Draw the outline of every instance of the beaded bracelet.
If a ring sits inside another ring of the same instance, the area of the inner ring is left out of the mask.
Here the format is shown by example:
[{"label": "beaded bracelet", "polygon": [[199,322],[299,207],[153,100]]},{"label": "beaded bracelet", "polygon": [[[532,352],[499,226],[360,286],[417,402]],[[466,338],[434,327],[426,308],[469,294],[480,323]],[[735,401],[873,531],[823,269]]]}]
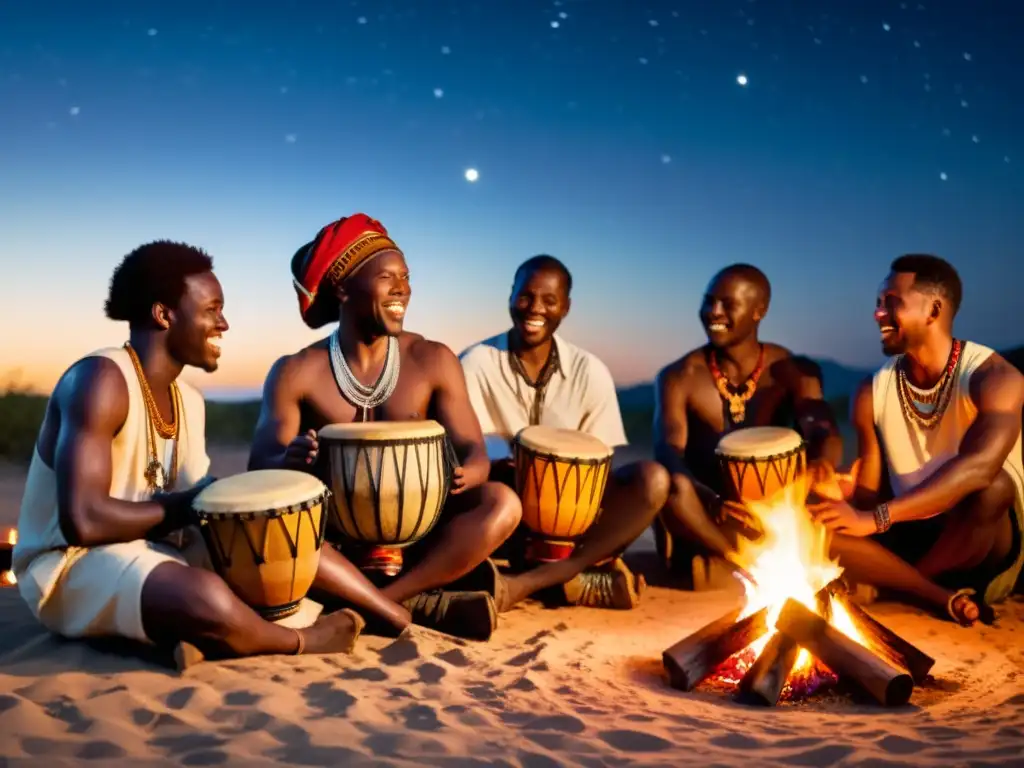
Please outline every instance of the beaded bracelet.
[{"label": "beaded bracelet", "polygon": [[877,506],[874,511],[874,516],[877,533],[884,533],[890,529],[891,525],[891,520],[887,503],[882,503]]}]

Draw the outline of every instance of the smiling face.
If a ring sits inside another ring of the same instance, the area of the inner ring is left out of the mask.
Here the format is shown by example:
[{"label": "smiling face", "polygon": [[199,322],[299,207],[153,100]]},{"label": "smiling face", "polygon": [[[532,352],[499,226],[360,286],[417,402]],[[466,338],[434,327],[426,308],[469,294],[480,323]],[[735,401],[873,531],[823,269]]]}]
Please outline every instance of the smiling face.
[{"label": "smiling face", "polygon": [[404,320],[411,294],[409,271],[404,258],[400,253],[392,251],[375,256],[342,284],[338,294],[344,313],[348,314],[360,331],[372,336],[399,336],[404,328]]},{"label": "smiling face", "polygon": [[880,287],[876,301],[874,317],[880,331],[883,353],[889,356],[905,353],[908,349],[920,345],[927,337],[933,324],[941,315],[941,299],[932,293],[915,288],[915,275],[911,273],[890,273]]},{"label": "smiling face", "polygon": [[157,305],[156,311],[166,324],[166,342],[168,351],[180,364],[193,366],[208,372],[216,372],[221,351],[214,340],[219,338],[230,328],[223,314],[224,297],[221,285],[213,272],[204,272],[185,277],[185,290],[176,308],[170,309]]},{"label": "smiling face", "polygon": [[550,340],[568,313],[571,305],[565,277],[558,269],[540,268],[520,274],[513,287],[509,302],[509,310],[514,329],[526,347],[536,347]]},{"label": "smiling face", "polygon": [[700,311],[700,318],[710,344],[717,348],[727,348],[756,335],[759,324],[765,313],[764,300],[761,290],[757,284],[736,273],[725,272],[715,276],[706,289]]}]

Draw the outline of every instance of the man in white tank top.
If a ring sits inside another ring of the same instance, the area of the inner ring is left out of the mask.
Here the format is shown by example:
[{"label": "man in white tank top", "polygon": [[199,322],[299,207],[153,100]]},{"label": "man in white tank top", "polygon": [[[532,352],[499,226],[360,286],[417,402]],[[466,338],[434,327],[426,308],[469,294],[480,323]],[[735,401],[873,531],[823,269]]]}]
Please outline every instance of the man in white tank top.
[{"label": "man in white tank top", "polygon": [[879,293],[875,312],[884,352],[892,358],[856,391],[850,408],[859,443],[855,488],[849,501],[827,502],[812,510],[820,522],[837,532],[833,550],[854,580],[903,593],[942,611],[964,626],[993,618],[991,606],[1012,593],[1024,561],[1021,534],[1024,524],[1024,472],[1022,468],[1021,418],[1024,405],[1024,375],[988,347],[955,339],[951,328],[963,294],[959,275],[948,262],[931,255],[908,255],[896,259]]},{"label": "man in white tank top", "polygon": [[[220,352],[214,341],[229,328],[223,314],[223,294],[207,253],[188,245],[162,241],[141,246],[126,257],[114,273],[106,306],[107,318],[129,323],[129,342],[122,347],[98,350],[73,364],[60,378],[48,403],[31,464],[18,522],[19,538],[12,558],[19,591],[33,613],[49,630],[69,638],[116,636],[182,649],[181,640],[210,657],[299,652],[320,653],[351,650],[363,623],[358,615],[343,611],[321,617],[311,627],[298,630],[267,622],[240,600],[220,577],[206,568],[205,550],[192,527],[191,501],[210,480],[205,441],[205,406],[202,394],[178,378],[185,365],[215,372]],[[325,550],[315,586],[388,617],[399,630],[408,620],[407,612],[386,600],[339,556]]]}]

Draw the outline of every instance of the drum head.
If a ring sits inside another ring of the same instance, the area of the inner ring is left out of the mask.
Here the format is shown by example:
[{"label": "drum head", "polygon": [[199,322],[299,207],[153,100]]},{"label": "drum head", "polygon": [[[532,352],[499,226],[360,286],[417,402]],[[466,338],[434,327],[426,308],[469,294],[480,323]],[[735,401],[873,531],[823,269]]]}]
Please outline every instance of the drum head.
[{"label": "drum head", "polygon": [[736,430],[723,436],[717,445],[716,452],[719,456],[731,456],[739,458],[764,458],[788,453],[799,449],[804,443],[802,436],[794,430],[782,427],[749,427]]},{"label": "drum head", "polygon": [[201,514],[218,515],[230,515],[277,511],[306,504],[323,498],[327,490],[326,486],[317,478],[305,472],[281,469],[269,469],[245,472],[215,481],[200,492],[193,501],[193,508]]},{"label": "drum head", "polygon": [[434,420],[389,421],[338,423],[324,426],[318,433],[318,439],[323,440],[350,441],[380,441],[433,438],[445,435],[446,431],[440,423]]},{"label": "drum head", "polygon": [[581,431],[538,425],[523,428],[514,438],[522,447],[547,455],[584,460],[599,460],[608,458],[613,455],[613,450],[597,437]]}]

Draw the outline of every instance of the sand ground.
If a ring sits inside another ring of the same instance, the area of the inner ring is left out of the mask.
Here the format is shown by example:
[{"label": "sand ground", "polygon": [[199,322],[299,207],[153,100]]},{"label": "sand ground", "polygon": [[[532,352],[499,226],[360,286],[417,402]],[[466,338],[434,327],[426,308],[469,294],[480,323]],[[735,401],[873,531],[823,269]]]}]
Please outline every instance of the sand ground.
[{"label": "sand ground", "polygon": [[[211,765],[497,766],[784,765],[1024,765],[1024,601],[1004,605],[998,626],[964,629],[898,605],[872,605],[872,614],[937,659],[932,679],[915,691],[909,706],[890,710],[833,694],[768,710],[741,706],[718,692],[681,693],[668,687],[660,662],[661,651],[735,604],[735,595],[651,587],[636,612],[623,613],[584,609],[545,610],[531,603],[503,616],[497,634],[486,644],[460,641],[417,627],[402,641],[364,636],[352,656],[267,658],[200,664],[181,676],[153,661],[52,638],[34,623],[13,589],[0,589],[0,765],[38,764]],[[25,472],[9,466],[0,468],[0,526],[14,523]],[[242,469],[245,457],[237,450],[214,451],[214,472],[222,475]],[[652,566],[652,542],[645,536],[628,553],[632,564]]]}]

